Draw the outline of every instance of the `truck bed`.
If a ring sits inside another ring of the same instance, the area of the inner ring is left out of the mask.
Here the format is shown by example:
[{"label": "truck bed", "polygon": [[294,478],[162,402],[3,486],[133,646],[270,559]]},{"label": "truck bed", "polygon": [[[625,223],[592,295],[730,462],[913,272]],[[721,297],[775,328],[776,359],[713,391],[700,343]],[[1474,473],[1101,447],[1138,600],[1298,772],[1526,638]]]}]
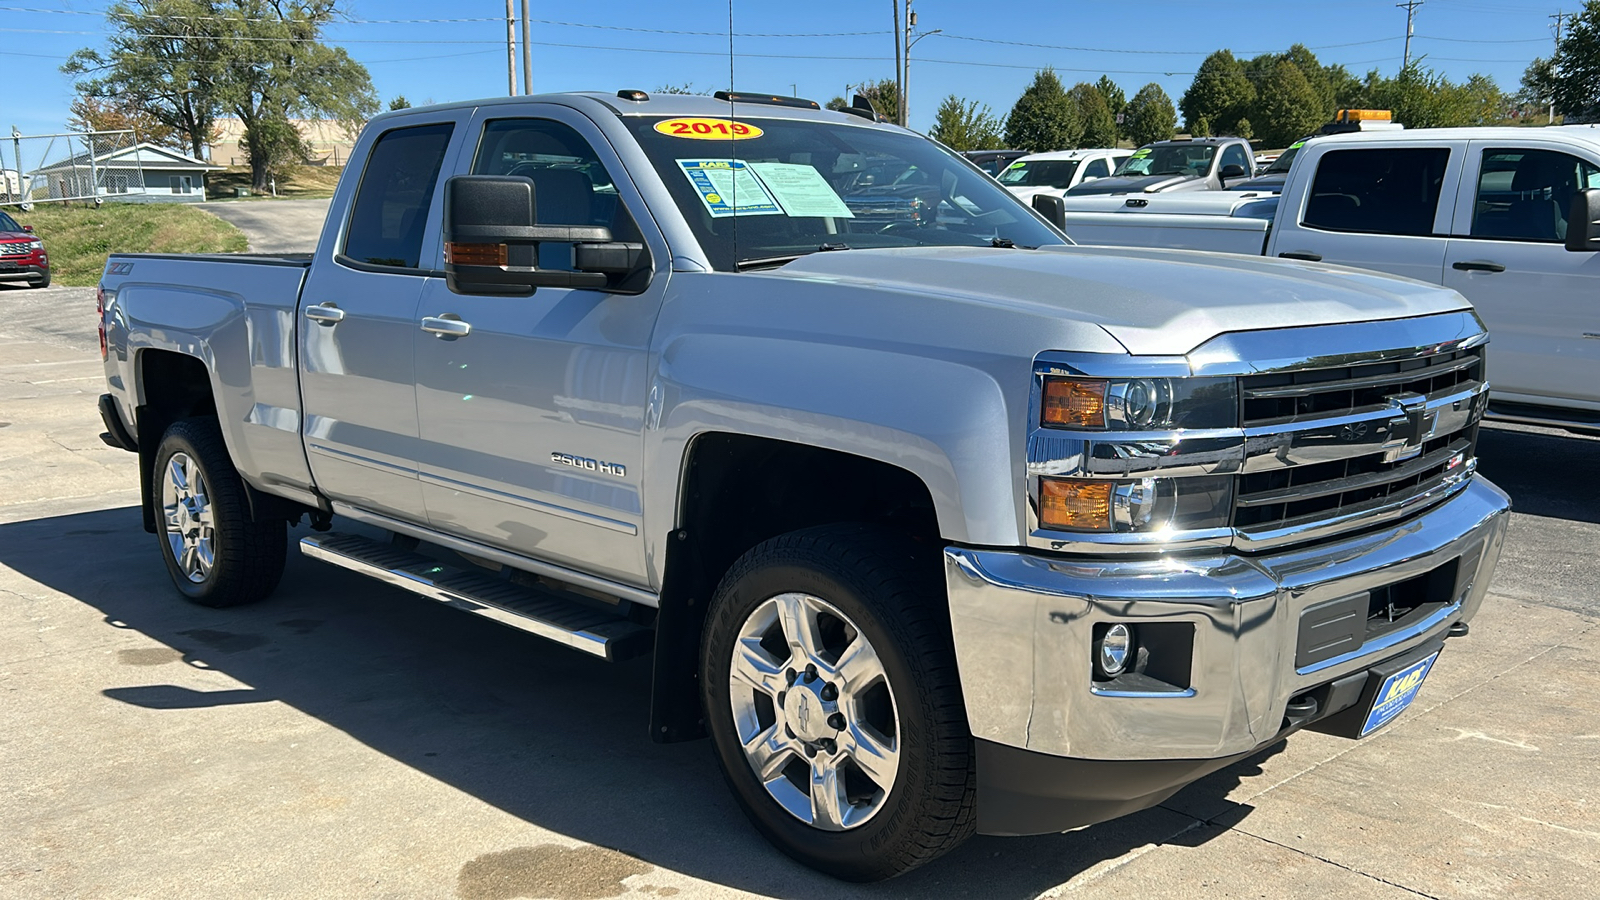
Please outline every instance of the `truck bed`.
[{"label": "truck bed", "polygon": [[1226,252],[1253,255],[1263,254],[1278,202],[1278,195],[1217,191],[1167,195],[1153,194],[1067,197],[1065,219],[1067,233],[1076,243],[1091,245],[1139,246]]}]

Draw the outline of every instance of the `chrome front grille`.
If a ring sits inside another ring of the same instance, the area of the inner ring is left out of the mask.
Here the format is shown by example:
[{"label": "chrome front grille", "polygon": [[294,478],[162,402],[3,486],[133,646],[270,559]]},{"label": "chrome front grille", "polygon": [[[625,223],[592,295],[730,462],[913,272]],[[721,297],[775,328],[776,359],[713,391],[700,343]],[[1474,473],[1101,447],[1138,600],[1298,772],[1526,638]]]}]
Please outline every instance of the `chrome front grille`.
[{"label": "chrome front grille", "polygon": [[1237,483],[1233,524],[1241,539],[1271,545],[1360,526],[1364,516],[1378,523],[1420,509],[1474,470],[1477,429],[1485,398],[1482,346],[1410,359],[1244,376],[1240,379],[1241,423],[1247,434],[1245,463]]},{"label": "chrome front grille", "polygon": [[1410,393],[1431,397],[1482,381],[1482,347],[1414,359],[1249,376],[1241,378],[1242,422],[1243,427],[1288,423],[1385,408],[1388,397]]},{"label": "chrome front grille", "polygon": [[20,257],[29,255],[32,252],[28,242],[11,242],[9,243],[0,243],[0,257]]}]

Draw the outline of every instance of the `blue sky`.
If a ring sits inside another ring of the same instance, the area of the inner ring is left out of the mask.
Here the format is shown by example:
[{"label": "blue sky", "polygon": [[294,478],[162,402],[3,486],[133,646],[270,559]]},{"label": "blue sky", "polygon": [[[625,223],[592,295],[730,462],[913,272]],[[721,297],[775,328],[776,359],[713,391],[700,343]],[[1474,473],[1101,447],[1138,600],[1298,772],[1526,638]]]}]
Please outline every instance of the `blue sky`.
[{"label": "blue sky", "polygon": [[[1247,56],[1304,42],[1325,62],[1340,62],[1359,74],[1376,67],[1390,72],[1400,67],[1406,14],[1390,0],[1128,0],[1101,2],[914,0],[921,30],[943,29],[919,42],[913,52],[911,126],[925,131],[940,98],[951,92],[987,103],[1002,117],[1040,66],[1053,65],[1068,84],[1108,74],[1130,94],[1154,80],[1177,101],[1204,55],[1223,46]],[[590,0],[580,3],[531,0],[534,90],[553,91],[689,84],[706,94],[729,83],[727,0]],[[384,101],[402,93],[415,103],[500,95],[506,92],[503,0],[472,0],[450,4],[412,0],[347,0],[348,22],[329,28],[328,38],[367,66]],[[733,1],[734,77],[738,89],[789,93],[825,101],[852,83],[893,75],[892,4],[886,0]],[[106,0],[0,0],[0,60],[8,89],[0,106],[0,133],[35,134],[63,129],[73,89],[58,67],[75,48],[104,44]],[[1418,12],[1413,54],[1457,81],[1482,71],[1513,92],[1529,59],[1552,52],[1550,13],[1579,6],[1579,0],[1427,0]],[[449,18],[480,21],[379,22]]]}]

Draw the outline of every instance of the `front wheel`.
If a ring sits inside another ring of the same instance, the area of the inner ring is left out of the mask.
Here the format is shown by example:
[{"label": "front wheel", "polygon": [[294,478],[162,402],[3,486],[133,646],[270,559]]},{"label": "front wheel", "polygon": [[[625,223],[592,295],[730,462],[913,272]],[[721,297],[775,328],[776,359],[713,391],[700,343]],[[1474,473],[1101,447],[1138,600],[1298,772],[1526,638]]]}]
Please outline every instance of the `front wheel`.
[{"label": "front wheel", "polygon": [[243,482],[233,464],[215,419],[199,418],[177,421],[167,430],[155,456],[152,484],[157,492],[159,546],[174,584],[191,602],[212,607],[236,606],[264,598],[276,588],[286,561],[287,523],[280,520],[257,521],[251,518]]},{"label": "front wheel", "polygon": [[756,827],[781,850],[803,863],[845,880],[872,881],[892,877],[951,850],[975,831],[973,750],[957,676],[937,555],[898,535],[866,526],[833,526],[796,532],[767,541],[746,553],[722,581],[709,614],[702,669],[704,699],[713,742],[733,792]]}]

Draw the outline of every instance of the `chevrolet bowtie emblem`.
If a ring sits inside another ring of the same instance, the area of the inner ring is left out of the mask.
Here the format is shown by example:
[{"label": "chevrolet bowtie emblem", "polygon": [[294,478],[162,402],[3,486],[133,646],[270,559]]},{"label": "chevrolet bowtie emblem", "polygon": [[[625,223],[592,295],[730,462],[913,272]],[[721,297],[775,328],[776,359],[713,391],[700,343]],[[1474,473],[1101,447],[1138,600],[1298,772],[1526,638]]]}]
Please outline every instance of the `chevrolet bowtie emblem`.
[{"label": "chevrolet bowtie emblem", "polygon": [[1385,398],[1394,414],[1388,421],[1386,437],[1382,445],[1384,462],[1395,462],[1407,460],[1420,455],[1423,444],[1433,429],[1433,417],[1427,411],[1427,399],[1424,395],[1413,393],[1402,393]]}]

